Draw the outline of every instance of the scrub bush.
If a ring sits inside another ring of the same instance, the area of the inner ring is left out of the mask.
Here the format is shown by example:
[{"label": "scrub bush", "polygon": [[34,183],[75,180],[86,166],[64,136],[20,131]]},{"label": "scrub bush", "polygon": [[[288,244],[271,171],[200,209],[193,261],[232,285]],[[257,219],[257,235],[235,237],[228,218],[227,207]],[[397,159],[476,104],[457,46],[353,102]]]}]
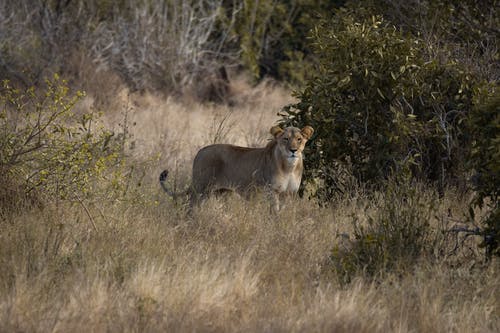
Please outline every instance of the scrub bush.
[{"label": "scrub bush", "polygon": [[115,139],[114,134],[99,127],[96,114],[90,113],[75,114],[72,110],[76,103],[85,95],[81,92],[70,93],[65,81],[56,75],[51,79],[45,81],[45,88],[20,90],[15,88],[7,81],[3,81],[0,93],[0,166],[3,189],[0,200],[3,208],[14,207],[34,193],[41,201],[62,199],[79,200],[96,189],[94,180],[108,175],[109,167],[118,163],[121,157],[119,141]]}]

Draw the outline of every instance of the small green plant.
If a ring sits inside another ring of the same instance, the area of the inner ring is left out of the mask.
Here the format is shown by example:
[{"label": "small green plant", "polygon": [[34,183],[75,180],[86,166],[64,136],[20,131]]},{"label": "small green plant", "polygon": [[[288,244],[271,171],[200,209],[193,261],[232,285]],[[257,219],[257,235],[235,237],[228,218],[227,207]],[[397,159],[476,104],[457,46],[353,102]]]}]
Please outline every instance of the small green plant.
[{"label": "small green plant", "polygon": [[379,197],[375,194],[373,202],[380,203],[374,207],[365,207],[365,209],[374,213],[367,213],[366,222],[357,215],[352,216],[353,238],[350,249],[346,252],[338,247],[334,247],[330,260],[335,270],[343,282],[347,282],[356,276],[363,275],[374,277],[390,272],[404,271],[431,253],[439,234],[432,230],[429,223],[436,209],[434,205],[435,196],[424,193],[422,189],[406,180],[390,180],[385,192]]},{"label": "small green plant", "polygon": [[3,185],[8,185],[17,189],[18,198],[9,197],[7,192],[1,193],[3,206],[9,202],[13,203],[34,193],[47,199],[75,199],[83,197],[94,190],[94,180],[105,175],[109,166],[119,162],[119,146],[114,139],[114,134],[99,127],[96,123],[96,115],[92,113],[75,114],[72,110],[76,103],[85,95],[81,92],[71,95],[65,81],[55,74],[52,79],[46,80],[44,88],[31,88],[24,90],[16,89],[7,81],[3,81],[0,93],[0,168]]}]

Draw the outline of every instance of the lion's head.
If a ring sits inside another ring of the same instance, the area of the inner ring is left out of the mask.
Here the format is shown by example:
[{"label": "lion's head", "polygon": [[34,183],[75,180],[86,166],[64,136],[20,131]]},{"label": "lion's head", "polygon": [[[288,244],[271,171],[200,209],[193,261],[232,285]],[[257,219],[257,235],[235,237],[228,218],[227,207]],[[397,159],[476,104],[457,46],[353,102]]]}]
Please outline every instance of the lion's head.
[{"label": "lion's head", "polygon": [[294,127],[288,127],[283,129],[278,126],[275,126],[271,128],[270,132],[274,137],[277,143],[278,149],[280,154],[282,158],[286,159],[290,164],[294,164],[302,157],[302,153],[306,143],[311,137],[314,132],[313,128],[309,126],[306,126],[301,129]]}]

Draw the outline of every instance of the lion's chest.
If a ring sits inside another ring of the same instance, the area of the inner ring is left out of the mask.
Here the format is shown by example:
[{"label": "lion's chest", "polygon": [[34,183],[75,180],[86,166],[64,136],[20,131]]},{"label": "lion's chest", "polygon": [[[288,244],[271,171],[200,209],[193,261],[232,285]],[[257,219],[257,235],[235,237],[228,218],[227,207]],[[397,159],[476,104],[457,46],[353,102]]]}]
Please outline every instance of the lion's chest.
[{"label": "lion's chest", "polygon": [[278,192],[281,193],[287,192],[292,193],[296,193],[300,187],[301,177],[293,173],[277,176],[273,183],[273,189]]}]

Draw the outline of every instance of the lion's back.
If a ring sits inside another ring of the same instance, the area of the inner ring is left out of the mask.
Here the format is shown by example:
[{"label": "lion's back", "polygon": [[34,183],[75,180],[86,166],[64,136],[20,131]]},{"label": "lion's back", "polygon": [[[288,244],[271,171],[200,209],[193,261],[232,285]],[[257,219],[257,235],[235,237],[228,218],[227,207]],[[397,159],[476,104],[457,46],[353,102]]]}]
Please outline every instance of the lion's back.
[{"label": "lion's back", "polygon": [[214,144],[200,149],[195,157],[193,164],[193,186],[196,192],[204,192],[210,186],[217,188],[245,188],[251,185],[252,182],[259,181],[254,177],[262,172],[265,149],[241,147],[225,144]]}]

